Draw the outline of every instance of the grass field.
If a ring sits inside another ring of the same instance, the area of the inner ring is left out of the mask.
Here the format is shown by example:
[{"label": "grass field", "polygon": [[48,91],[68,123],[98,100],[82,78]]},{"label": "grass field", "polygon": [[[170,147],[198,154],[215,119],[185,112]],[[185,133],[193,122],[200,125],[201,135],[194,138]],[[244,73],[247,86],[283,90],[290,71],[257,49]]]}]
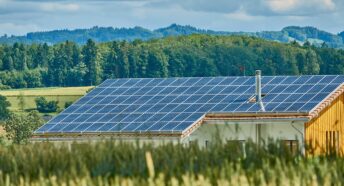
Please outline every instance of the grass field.
[{"label": "grass field", "polygon": [[80,98],[81,96],[85,95],[86,91],[92,88],[91,86],[86,86],[88,87],[58,87],[40,88],[26,89],[22,89],[4,90],[0,91],[0,95],[6,96],[8,100],[11,104],[10,110],[18,113],[22,112],[20,107],[19,104],[19,96],[23,94],[24,100],[24,109],[27,110],[35,109],[36,108],[35,99],[40,96],[45,97],[48,101],[54,100],[59,101],[59,105],[60,109],[64,108],[66,102],[73,102]]}]

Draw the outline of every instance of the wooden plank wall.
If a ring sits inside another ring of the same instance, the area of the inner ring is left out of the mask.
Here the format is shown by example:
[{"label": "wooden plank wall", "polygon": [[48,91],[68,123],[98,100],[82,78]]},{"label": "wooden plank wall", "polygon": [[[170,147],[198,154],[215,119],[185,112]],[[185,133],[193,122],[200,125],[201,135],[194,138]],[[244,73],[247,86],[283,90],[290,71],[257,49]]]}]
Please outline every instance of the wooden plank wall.
[{"label": "wooden plank wall", "polygon": [[327,153],[329,153],[329,146],[336,146],[336,151],[343,155],[344,149],[344,94],[342,94],[328,107],[320,113],[319,117],[315,118],[309,122],[305,124],[305,141],[308,146],[312,147],[312,149],[307,150],[307,154],[312,154],[317,155]]}]

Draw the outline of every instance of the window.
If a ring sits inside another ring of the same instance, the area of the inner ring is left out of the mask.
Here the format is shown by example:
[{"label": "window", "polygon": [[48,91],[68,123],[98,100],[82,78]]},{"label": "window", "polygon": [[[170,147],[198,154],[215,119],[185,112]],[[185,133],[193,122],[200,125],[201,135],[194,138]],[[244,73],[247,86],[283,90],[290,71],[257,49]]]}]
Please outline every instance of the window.
[{"label": "window", "polygon": [[340,139],[339,135],[339,131],[326,131],[326,153],[328,153],[328,154],[337,152],[339,149],[339,139]]},{"label": "window", "polygon": [[291,153],[295,153],[298,152],[299,146],[298,140],[284,140],[283,142],[286,147]]},{"label": "window", "polygon": [[207,140],[205,140],[205,146],[207,149],[210,145],[210,142]]}]

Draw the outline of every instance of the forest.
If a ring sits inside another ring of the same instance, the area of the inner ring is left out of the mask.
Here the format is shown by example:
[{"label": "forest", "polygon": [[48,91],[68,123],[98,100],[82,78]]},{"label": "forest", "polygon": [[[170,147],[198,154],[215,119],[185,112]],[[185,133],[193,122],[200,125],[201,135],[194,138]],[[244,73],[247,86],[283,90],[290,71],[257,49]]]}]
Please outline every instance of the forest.
[{"label": "forest", "polygon": [[0,89],[45,87],[56,86],[81,86],[96,85],[109,78],[138,78],[161,77],[216,76],[226,76],[253,75],[256,69],[261,69],[264,75],[294,75],[317,74],[344,74],[344,50],[331,48],[324,44],[320,47],[316,47],[307,42],[302,45],[296,42],[282,43],[261,39],[251,36],[215,36],[194,34],[196,35],[166,37],[161,39],[153,39],[146,41],[138,40],[130,41],[117,41],[98,43],[90,39],[83,45],[68,41],[54,45],[42,44],[27,44],[16,43],[12,45],[4,44],[0,45]]},{"label": "forest", "polygon": [[257,32],[229,31],[220,31],[201,29],[188,25],[172,24],[169,26],[152,30],[138,26],[130,28],[125,28],[101,27],[95,26],[91,28],[68,30],[69,29],[35,32],[31,32],[21,36],[10,36],[4,35],[0,37],[0,43],[5,44],[13,44],[17,42],[26,44],[39,43],[46,43],[50,45],[60,43],[67,40],[82,45],[86,43],[89,38],[97,42],[109,42],[114,40],[119,41],[125,40],[128,41],[134,41],[135,39],[146,40],[162,38],[171,36],[175,36],[196,34],[219,35],[253,36],[264,39],[278,42],[287,43],[294,41],[301,43],[308,41],[314,45],[319,46],[325,42],[329,47],[336,48],[344,48],[344,31],[340,33],[336,34],[321,30],[315,27],[308,26],[304,27],[294,26],[289,26],[285,27],[279,31],[261,31]]}]

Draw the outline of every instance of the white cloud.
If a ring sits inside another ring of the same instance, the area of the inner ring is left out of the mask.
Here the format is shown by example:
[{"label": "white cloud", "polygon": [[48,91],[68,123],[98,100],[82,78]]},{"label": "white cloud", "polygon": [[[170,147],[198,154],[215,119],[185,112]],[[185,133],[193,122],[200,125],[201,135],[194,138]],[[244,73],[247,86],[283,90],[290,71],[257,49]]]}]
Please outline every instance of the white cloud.
[{"label": "white cloud", "polygon": [[0,23],[0,35],[2,35],[10,33],[14,35],[25,35],[29,29],[30,32],[31,31],[39,31],[40,29],[37,25],[33,24],[23,24],[5,23]]},{"label": "white cloud", "polygon": [[[247,14],[265,16],[296,16],[294,15],[305,16],[316,15],[320,13],[331,13],[339,9],[334,8],[340,5],[340,0],[239,0],[196,0],[158,0],[160,1],[155,1],[149,4],[149,6],[157,7],[172,7],[177,5],[187,10],[196,11],[206,12],[221,13],[235,13],[239,11],[243,11],[247,13]],[[344,9],[344,6],[340,7]]]},{"label": "white cloud", "polygon": [[327,13],[332,13],[336,11],[335,6],[336,8],[336,3],[331,0],[266,0],[266,4],[270,10],[277,14],[284,15],[306,15],[304,16],[313,15]]},{"label": "white cloud", "polygon": [[331,10],[335,9],[335,5],[336,6],[334,2],[331,0],[323,0],[324,4],[328,9],[333,9]]},{"label": "white cloud", "polygon": [[255,19],[258,17],[250,15],[245,12],[241,10],[237,11],[232,13],[230,13],[225,16],[231,19],[235,19],[245,21],[250,21]]},{"label": "white cloud", "polygon": [[79,5],[74,3],[69,3],[65,4],[59,3],[42,3],[41,5],[40,3],[40,8],[44,11],[50,11],[48,12],[59,11],[72,11],[70,12],[76,11],[80,9]]},{"label": "white cloud", "polygon": [[267,0],[267,4],[271,10],[279,12],[277,11],[287,11],[292,9],[296,6],[298,1],[296,0]]},{"label": "white cloud", "polygon": [[23,34],[31,31],[60,29],[89,28],[96,25],[101,26],[126,27],[140,26],[153,29],[166,26],[172,23],[195,26],[200,28],[230,31],[248,31],[279,30],[285,26],[293,25],[322,27],[322,29],[337,32],[344,30],[344,11],[344,0],[0,0],[0,34],[6,33],[11,34]]}]

